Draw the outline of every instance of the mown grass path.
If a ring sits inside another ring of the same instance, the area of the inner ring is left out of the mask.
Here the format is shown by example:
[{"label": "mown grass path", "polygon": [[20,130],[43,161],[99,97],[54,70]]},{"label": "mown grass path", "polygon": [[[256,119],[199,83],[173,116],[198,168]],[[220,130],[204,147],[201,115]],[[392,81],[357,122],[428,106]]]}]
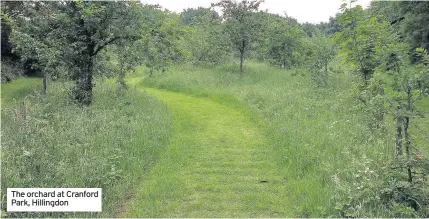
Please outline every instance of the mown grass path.
[{"label": "mown grass path", "polygon": [[173,129],[170,144],[158,162],[138,188],[136,196],[128,203],[123,216],[129,217],[289,217],[289,208],[287,188],[283,178],[276,173],[276,165],[272,158],[273,153],[265,141],[263,134],[245,112],[218,103],[206,98],[193,97],[178,93],[149,88],[142,88],[162,101],[167,103],[173,115]]}]

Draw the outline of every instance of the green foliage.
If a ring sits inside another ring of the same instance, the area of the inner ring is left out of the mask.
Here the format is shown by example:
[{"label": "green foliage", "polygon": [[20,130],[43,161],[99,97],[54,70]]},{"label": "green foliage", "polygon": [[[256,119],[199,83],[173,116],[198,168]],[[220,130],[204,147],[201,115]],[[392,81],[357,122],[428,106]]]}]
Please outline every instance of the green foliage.
[{"label": "green foliage", "polygon": [[207,11],[203,16],[196,18],[192,26],[186,28],[186,32],[184,38],[187,40],[183,40],[182,46],[184,50],[188,52],[190,61],[196,65],[214,65],[219,64],[225,62],[229,57],[230,52],[231,54],[230,48],[229,41],[225,33],[224,27],[221,22],[219,18],[213,17],[213,15],[209,9],[204,9]]},{"label": "green foliage", "polygon": [[[429,28],[427,25],[423,25],[429,18],[427,11],[428,11],[429,7],[429,3],[424,1],[405,1],[391,2],[375,1],[371,3],[370,13],[377,14],[383,14],[388,20],[391,26],[395,28],[400,34],[404,40],[408,43],[407,48],[411,52],[417,48],[421,47],[427,50],[429,49],[429,38],[427,37],[429,33]],[[412,56],[414,62],[418,61],[417,56]]]},{"label": "green foliage", "polygon": [[304,54],[303,46],[304,48],[304,38],[305,34],[303,30],[299,25],[290,24],[286,19],[278,18],[270,22],[269,26],[270,30],[268,32],[266,40],[266,46],[268,50],[268,58],[271,63],[278,66],[282,68],[292,68],[302,64]]},{"label": "green foliage", "polygon": [[223,12],[223,16],[226,21],[225,28],[233,47],[240,55],[240,72],[243,72],[243,68],[244,56],[246,52],[250,49],[253,42],[257,37],[258,30],[261,28],[261,22],[259,22],[256,16],[253,16],[252,12],[257,11],[260,5],[265,0],[258,0],[244,1],[238,2],[230,0],[223,0],[215,4],[212,4],[212,7],[221,7]]},{"label": "green foliage", "polygon": [[143,29],[147,31],[142,34],[142,39],[138,40],[134,45],[140,52],[143,56],[145,65],[149,68],[151,77],[153,72],[159,70],[165,71],[169,65],[171,65],[175,59],[177,59],[181,56],[179,47],[179,43],[182,39],[183,33],[183,29],[180,28],[180,23],[179,16],[175,14],[171,14],[166,11],[162,11],[157,7],[148,5],[143,8],[144,20]]},{"label": "green foliage", "polygon": [[364,190],[359,191],[349,186],[347,191],[343,190],[341,197],[350,197],[344,202],[337,202],[339,211],[342,217],[375,217],[388,215],[392,217],[426,217],[428,212],[427,207],[429,191],[426,181],[427,167],[420,164],[428,162],[419,155],[421,149],[413,141],[415,133],[411,131],[412,121],[423,115],[415,103],[426,95],[428,89],[427,80],[427,52],[423,49],[418,49],[416,55],[422,62],[418,65],[411,65],[407,45],[403,40],[393,22],[388,22],[385,16],[362,10],[359,6],[351,9],[343,8],[344,12],[339,18],[339,24],[343,27],[342,31],[337,33],[335,37],[341,46],[341,50],[349,63],[353,64],[356,71],[360,73],[365,83],[357,87],[356,96],[362,101],[363,111],[368,113],[370,122],[373,118],[377,122],[371,128],[378,131],[382,130],[380,124],[386,114],[390,116],[396,124],[392,129],[395,133],[396,147],[395,151],[396,157],[390,160],[393,164],[380,167],[373,167],[377,177],[372,180],[374,184],[364,182]]},{"label": "green foliage", "polygon": [[320,36],[314,35],[308,42],[307,47],[311,48],[311,57],[309,61],[310,65],[310,75],[314,82],[319,86],[325,87],[328,86],[328,77],[330,69],[328,69],[328,66],[331,61],[337,54],[336,46],[331,38],[326,37],[328,36],[318,35]]},{"label": "green foliage", "polygon": [[21,12],[25,10],[25,2],[2,2],[1,5],[1,55],[2,69],[2,73],[1,82],[9,82],[20,76],[25,74],[28,76],[35,76],[39,74],[38,69],[34,69],[32,63],[34,63],[36,60],[23,61],[16,51],[14,51],[14,47],[10,39],[17,22],[19,20]]},{"label": "green foliage", "polygon": [[181,24],[184,26],[190,26],[199,25],[204,22],[204,18],[206,21],[207,19],[212,20],[216,20],[220,21],[221,19],[220,15],[215,11],[207,8],[200,7],[196,9],[192,8],[185,9],[180,15]]},{"label": "green foliage", "polygon": [[[2,165],[1,178],[2,192],[8,188],[23,188],[40,187],[53,188],[57,187],[74,188],[103,188],[103,213],[7,213],[9,217],[81,217],[110,216],[117,214],[119,203],[134,192],[132,188],[142,180],[142,170],[147,171],[164,148],[168,138],[169,115],[164,105],[150,97],[134,89],[126,90],[119,94],[115,92],[115,86],[109,81],[99,79],[94,94],[94,104],[89,108],[81,108],[64,100],[67,95],[67,90],[61,83],[53,83],[46,98],[42,99],[37,93],[33,93],[15,104],[2,105],[1,121],[2,125]],[[10,102],[10,96],[19,97],[16,89],[23,91],[31,86],[32,79],[19,79],[14,83],[2,88],[2,100]],[[2,211],[6,211],[6,196],[2,196]]]},{"label": "green foliage", "polygon": [[[49,19],[50,13],[56,5],[55,3],[51,4],[43,3],[44,2],[31,3],[25,2],[19,10],[20,13],[9,18],[7,12],[12,13],[10,10],[6,10],[6,13],[1,16],[4,17],[8,17],[8,25],[10,25],[12,30],[9,36],[9,41],[13,46],[12,50],[14,55],[19,54],[19,61],[15,60],[16,63],[24,63],[22,67],[38,73],[46,77],[58,77],[58,66],[61,61],[59,58],[61,51],[57,49],[61,42],[53,36],[51,29],[54,21]],[[25,19],[25,16],[31,17],[31,19]],[[19,66],[19,64],[15,64],[15,66]],[[47,89],[45,85],[44,90]]]},{"label": "green foliage", "polygon": [[429,51],[429,29],[428,25],[424,25],[425,22],[429,20],[429,16],[427,12],[429,9],[429,2],[421,1],[422,2],[415,1],[413,2],[399,2],[400,12],[405,18],[402,30],[402,32],[406,37],[407,40],[410,44],[410,48],[413,49],[421,47]]},{"label": "green foliage", "polygon": [[[425,185],[426,181],[419,181],[412,184],[406,182],[406,173],[400,174],[390,166],[380,166],[373,160],[365,156],[361,158],[351,160],[349,169],[337,173],[332,177],[335,184],[335,190],[332,201],[336,203],[335,207],[338,212],[338,217],[399,217],[403,218],[420,217],[427,217],[428,210],[427,206],[429,191]],[[343,181],[344,178],[352,181]]]},{"label": "green foliage", "polygon": [[19,77],[24,75],[24,71],[22,66],[19,62],[17,63],[13,61],[9,60],[3,59],[1,65],[1,83],[9,82],[14,80]]},{"label": "green foliage", "polygon": [[381,50],[385,37],[390,35],[386,33],[388,31],[387,22],[380,19],[380,17],[376,16],[369,17],[366,11],[363,10],[361,6],[359,6],[352,8],[343,8],[344,12],[339,16],[338,23],[341,27],[342,31],[336,33],[335,38],[340,47],[340,55],[344,56],[348,63],[353,66],[356,73],[361,76],[365,83],[371,78],[376,67],[377,59],[377,51]]},{"label": "green foliage", "polygon": [[18,21],[14,27],[11,39],[14,45],[14,49],[20,54],[23,60],[37,60],[33,64],[33,68],[37,68],[43,71],[45,75],[54,72],[59,72],[57,67],[68,71],[60,73],[66,74],[76,81],[76,85],[74,89],[74,98],[80,103],[88,105],[92,102],[92,89],[93,85],[92,81],[93,75],[94,57],[106,46],[113,43],[118,40],[123,40],[132,38],[137,36],[136,32],[140,23],[137,3],[127,2],[88,2],[78,1],[76,2],[47,2],[25,3],[26,7],[23,11],[20,19],[15,19]]}]

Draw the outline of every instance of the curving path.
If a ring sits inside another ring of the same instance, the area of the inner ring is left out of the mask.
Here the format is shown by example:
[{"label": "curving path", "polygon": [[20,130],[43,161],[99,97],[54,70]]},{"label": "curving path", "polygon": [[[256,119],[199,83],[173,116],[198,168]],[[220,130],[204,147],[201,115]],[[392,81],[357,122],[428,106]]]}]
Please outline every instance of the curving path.
[{"label": "curving path", "polygon": [[172,113],[173,119],[173,126],[170,144],[155,166],[138,188],[137,194],[127,205],[122,217],[248,217],[285,217],[290,216],[287,189],[284,181],[276,172],[277,168],[272,156],[272,152],[264,139],[263,135],[248,115],[240,110],[223,105],[206,98],[193,97],[178,93],[149,88],[142,88],[166,103]]}]

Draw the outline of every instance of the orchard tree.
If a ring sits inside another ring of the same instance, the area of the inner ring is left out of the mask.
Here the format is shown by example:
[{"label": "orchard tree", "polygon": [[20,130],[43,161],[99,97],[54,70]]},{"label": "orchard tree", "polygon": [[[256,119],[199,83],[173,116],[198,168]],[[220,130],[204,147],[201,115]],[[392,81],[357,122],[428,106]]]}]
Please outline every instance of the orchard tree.
[{"label": "orchard tree", "polygon": [[[375,192],[377,199],[373,199],[366,191],[365,197],[354,198],[357,204],[347,204],[347,209],[363,209],[374,206],[374,200],[384,197],[381,203],[398,216],[404,214],[403,209],[408,208],[416,211],[405,215],[415,215],[425,217],[427,213],[427,199],[428,195],[427,176],[429,172],[428,161],[420,152],[418,142],[413,140],[413,130],[414,119],[424,116],[424,109],[419,107],[419,102],[429,95],[429,56],[425,49],[419,48],[410,53],[409,44],[394,21],[380,13],[368,14],[368,11],[364,11],[359,7],[347,9],[339,17],[339,23],[343,30],[335,35],[341,47],[340,54],[344,55],[348,62],[365,81],[365,85],[360,87],[362,93],[367,93],[364,111],[368,108],[373,109],[375,113],[390,113],[396,123],[393,130],[396,134],[396,159],[392,160],[393,166],[389,166],[382,171],[387,170],[382,183]],[[416,57],[420,60],[417,64],[410,61],[412,56]],[[362,204],[362,199],[372,200],[366,204]],[[392,203],[400,207],[392,207]],[[396,19],[397,24],[402,19]]]},{"label": "orchard tree", "polygon": [[328,84],[328,76],[329,74],[328,65],[331,61],[337,54],[336,46],[332,39],[324,35],[320,34],[321,35],[315,35],[310,39],[308,41],[311,46],[310,51],[311,49],[311,57],[309,61],[310,65],[310,70],[311,76],[318,86],[326,87]]},{"label": "orchard tree", "polygon": [[198,25],[205,21],[201,20],[204,19],[208,17],[211,20],[221,20],[221,18],[219,14],[215,11],[207,8],[200,7],[196,9],[192,8],[185,9],[183,12],[180,13],[181,26],[189,26]]},{"label": "orchard tree", "polygon": [[386,31],[385,23],[381,25],[378,21],[377,17],[369,17],[360,5],[353,8],[347,8],[345,3],[342,8],[343,12],[338,19],[338,23],[342,29],[342,31],[336,33],[335,38],[340,47],[340,55],[344,56],[350,65],[351,64],[354,68],[355,72],[359,74],[363,80],[365,85],[367,85],[373,74],[376,66],[376,46],[379,46],[378,39],[380,35],[379,30]]},{"label": "orchard tree", "polygon": [[136,47],[140,49],[144,57],[145,66],[150,70],[149,76],[151,77],[154,71],[160,70],[165,71],[168,66],[172,64],[174,60],[179,58],[181,53],[178,45],[182,39],[183,31],[180,25],[179,15],[171,13],[168,10],[162,11],[159,5],[148,5],[143,8],[144,18],[143,29],[148,30],[142,34],[142,38],[135,43]]},{"label": "orchard tree", "polygon": [[[386,45],[383,51],[383,61],[381,66],[379,67],[381,72],[387,72],[388,76],[388,80],[385,79],[385,83],[390,86],[388,94],[388,102],[395,113],[396,123],[396,156],[400,162],[398,164],[407,169],[408,182],[413,182],[413,168],[419,164],[414,158],[414,153],[417,147],[413,144],[410,130],[412,119],[422,116],[421,109],[419,109],[417,103],[429,94],[429,57],[427,51],[423,48],[417,48],[413,54],[421,60],[420,64],[414,65],[410,63],[410,55],[413,55],[408,53],[407,45],[400,42],[397,38],[390,44]],[[424,168],[425,173],[429,173],[429,169],[425,163]],[[405,147],[405,157],[403,157],[404,151]]]},{"label": "orchard tree", "polygon": [[343,13],[338,17],[338,23],[341,27],[341,31],[336,33],[334,37],[339,46],[339,55],[345,58],[346,62],[351,66],[353,71],[361,81],[354,89],[356,97],[363,103],[362,108],[368,115],[367,119],[371,128],[377,129],[383,125],[384,115],[384,99],[385,91],[382,82],[379,78],[373,78],[375,70],[380,63],[381,56],[387,54],[382,54],[383,49],[391,40],[392,35],[389,24],[382,14],[371,15],[368,11],[364,10],[360,5],[352,8],[347,8],[347,3],[342,6]]},{"label": "orchard tree", "polygon": [[93,75],[93,69],[95,58],[103,49],[119,40],[134,40],[139,37],[138,31],[140,10],[138,3],[132,2],[97,2],[75,1],[63,1],[59,2],[29,2],[25,12],[21,23],[17,26],[13,42],[16,48],[25,59],[36,59],[39,68],[46,72],[54,66],[62,65],[71,74],[71,78],[77,82],[73,91],[73,97],[79,104],[88,105],[92,103]]},{"label": "orchard tree", "polygon": [[290,22],[283,18],[278,18],[274,21],[270,22],[269,26],[269,30],[267,38],[267,42],[266,46],[268,49],[268,57],[271,63],[279,66],[282,68],[290,68],[299,65],[301,61],[304,43],[305,33],[302,28],[298,25],[291,24]]},{"label": "orchard tree", "polygon": [[261,26],[255,16],[252,16],[254,11],[258,11],[259,5],[265,1],[263,0],[243,0],[239,2],[232,0],[223,0],[217,3],[213,4],[212,3],[212,7],[221,7],[223,12],[223,17],[226,21],[226,31],[228,34],[234,49],[238,51],[240,55],[240,72],[243,72],[243,64],[246,52],[250,49],[251,45],[256,38],[259,30]]},{"label": "orchard tree", "polygon": [[195,21],[192,26],[186,26],[186,32],[185,37],[186,39],[183,43],[183,48],[188,55],[192,63],[196,65],[205,64],[217,64],[221,63],[227,59],[227,57],[230,53],[230,48],[227,37],[224,33],[224,27],[222,24],[221,19],[217,16],[212,16],[215,12],[208,9],[204,9],[208,11],[206,13],[202,13],[201,17],[196,17],[192,20],[196,20]]},{"label": "orchard tree", "polygon": [[59,3],[53,2],[49,3],[45,2],[24,2],[23,7],[20,11],[19,15],[15,15],[15,21],[11,19],[9,24],[12,28],[12,32],[10,36],[10,40],[13,45],[13,51],[19,54],[21,62],[26,63],[27,67],[36,71],[40,71],[43,76],[43,80],[42,94],[46,96],[47,88],[47,81],[50,76],[58,76],[57,67],[63,63],[61,59],[62,52],[59,48],[66,44],[58,38],[56,30],[56,24],[54,20],[50,18],[55,10],[59,5]]},{"label": "orchard tree", "polygon": [[73,92],[74,98],[77,102],[88,106],[92,102],[93,76],[93,71],[94,59],[98,54],[102,50],[107,46],[114,43],[119,40],[135,40],[139,38],[138,32],[140,12],[138,3],[132,2],[89,2],[79,1],[77,2],[64,2],[59,10],[58,19],[62,30],[60,34],[65,37],[69,45],[66,52],[66,56],[73,73],[72,76],[76,82],[76,86]]}]

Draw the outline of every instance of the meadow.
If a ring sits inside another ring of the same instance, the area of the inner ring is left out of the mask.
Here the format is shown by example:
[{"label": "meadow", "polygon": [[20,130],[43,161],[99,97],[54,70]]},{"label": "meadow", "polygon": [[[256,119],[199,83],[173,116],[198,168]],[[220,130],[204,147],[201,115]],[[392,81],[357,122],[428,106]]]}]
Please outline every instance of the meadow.
[{"label": "meadow", "polygon": [[[67,101],[67,83],[52,82],[47,97],[40,96],[40,78],[22,78],[2,87],[2,189],[9,187],[103,187],[103,214],[76,213],[72,214],[42,213],[3,215],[11,216],[172,217],[312,217],[319,216],[342,217],[338,212],[354,195],[359,196],[377,187],[382,174],[378,164],[394,158],[394,119],[386,116],[383,129],[377,130],[369,128],[367,116],[349,90],[353,85],[354,77],[345,70],[330,74],[328,87],[317,87],[305,68],[279,69],[263,63],[248,62],[244,73],[236,72],[236,63],[212,67],[197,67],[190,65],[176,65],[164,73],[160,72],[149,77],[147,68],[141,67],[126,78],[129,89],[119,89],[112,80],[100,77],[95,90],[94,105],[90,108],[80,108]],[[380,216],[390,215],[390,210],[375,204]],[[416,140],[424,142],[425,135],[415,134]],[[358,214],[369,209],[353,209]],[[420,119],[419,124],[426,124],[428,120]],[[423,146],[422,154],[429,149]]]},{"label": "meadow", "polygon": [[[2,2],[1,109],[1,217],[41,217],[232,218],[339,217],[343,218],[374,217],[429,217],[429,157],[429,50],[427,25],[429,4],[422,1],[372,2],[366,7],[354,0],[343,1],[327,22],[305,23],[287,15],[263,11],[265,0],[219,0],[198,8],[187,8],[184,4],[181,12],[139,1],[68,1],[34,2],[28,1]],[[102,212],[7,212],[5,191],[9,188],[33,188],[102,188]]]},{"label": "meadow", "polygon": [[[336,202],[341,202],[342,195],[339,187],[347,187],[358,181],[355,176],[355,171],[362,168],[360,162],[364,161],[365,168],[375,168],[378,162],[391,158],[394,154],[394,139],[391,132],[375,133],[369,128],[366,117],[360,109],[356,108],[357,102],[347,91],[352,85],[351,75],[344,72],[331,76],[329,88],[317,88],[304,69],[283,70],[260,63],[253,62],[248,64],[245,74],[234,72],[234,64],[213,68],[197,68],[190,66],[183,66],[177,67],[165,74],[160,74],[142,81],[144,86],[184,93],[191,96],[207,98],[228,106],[236,108],[246,108],[250,110],[252,119],[263,131],[270,149],[274,155],[271,161],[276,163],[276,167],[283,183],[287,185],[288,203],[289,214],[279,216],[300,217],[308,217],[321,215],[328,216],[342,216],[334,215]],[[386,120],[386,126],[392,125]],[[381,139],[377,138],[381,135],[385,136]]]}]

